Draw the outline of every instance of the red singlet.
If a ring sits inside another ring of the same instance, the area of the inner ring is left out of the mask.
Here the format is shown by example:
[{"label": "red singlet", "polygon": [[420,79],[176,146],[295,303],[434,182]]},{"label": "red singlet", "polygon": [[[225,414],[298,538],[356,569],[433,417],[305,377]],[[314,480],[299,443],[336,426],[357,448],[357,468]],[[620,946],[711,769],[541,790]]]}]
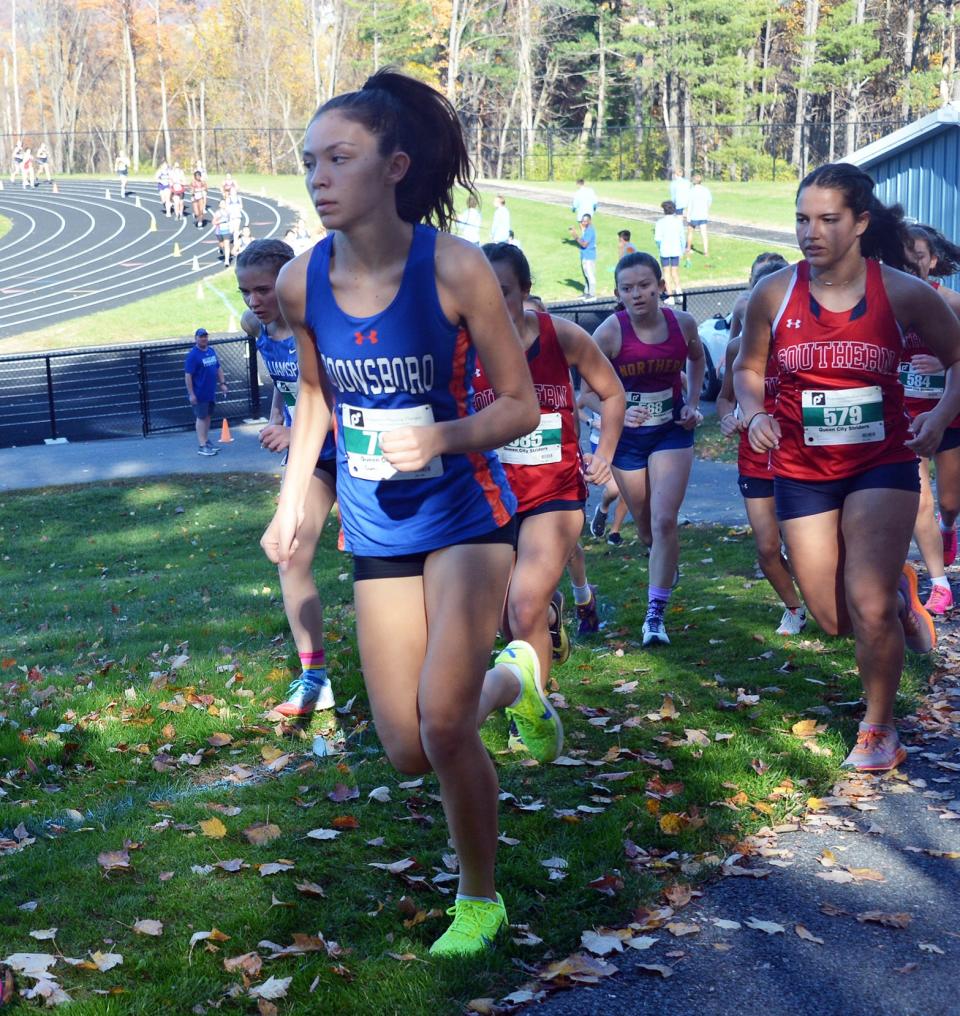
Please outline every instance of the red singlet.
[{"label": "red singlet", "polygon": [[803,260],[796,266],[786,294],[773,323],[771,353],[777,368],[778,388],[775,415],[782,432],[779,448],[771,453],[774,475],[802,481],[829,481],[853,476],[883,464],[911,461],[917,456],[903,444],[910,436],[898,372],[904,339],[887,297],[880,263],[868,258],[865,295],[853,309],[838,313],[822,308],[809,291],[809,264]]},{"label": "red singlet", "polygon": [[[913,331],[908,331],[904,338],[904,354],[899,368],[900,380],[904,387],[905,403],[906,411],[912,419],[924,412],[930,411],[942,397],[945,387],[945,369],[931,374],[920,374],[912,371],[910,361],[914,355],[934,355],[921,341],[920,337]],[[960,428],[960,414],[948,426],[948,428]],[[930,284],[936,289],[940,289],[940,283],[933,280]]]},{"label": "red singlet", "polygon": [[[541,421],[536,430],[498,450],[498,454],[518,503],[517,511],[522,514],[553,500],[584,501],[586,496],[575,416],[575,402],[568,364],[549,314],[537,313],[540,334],[525,353],[541,408]],[[492,403],[496,396],[478,358],[474,378],[474,404],[477,411]]]},{"label": "red singlet", "polygon": [[[750,445],[747,431],[743,429],[740,433],[738,452],[738,471],[741,476],[758,479],[773,479],[773,472],[769,452],[757,453]],[[771,415],[775,412],[777,386],[776,370],[772,360],[768,360],[764,383],[764,411]]]}]

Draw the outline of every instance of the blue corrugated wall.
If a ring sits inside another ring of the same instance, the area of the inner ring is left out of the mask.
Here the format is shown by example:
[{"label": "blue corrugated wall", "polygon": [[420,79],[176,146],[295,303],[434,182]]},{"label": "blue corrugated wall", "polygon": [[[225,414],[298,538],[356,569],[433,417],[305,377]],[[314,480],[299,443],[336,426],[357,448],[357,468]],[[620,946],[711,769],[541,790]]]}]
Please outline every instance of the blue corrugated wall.
[{"label": "blue corrugated wall", "polygon": [[[934,226],[955,242],[960,242],[960,126],[945,124],[943,130],[920,139],[864,168],[877,183],[876,194],[885,204],[900,203],[909,218]],[[943,281],[953,289],[960,290],[960,276]]]}]

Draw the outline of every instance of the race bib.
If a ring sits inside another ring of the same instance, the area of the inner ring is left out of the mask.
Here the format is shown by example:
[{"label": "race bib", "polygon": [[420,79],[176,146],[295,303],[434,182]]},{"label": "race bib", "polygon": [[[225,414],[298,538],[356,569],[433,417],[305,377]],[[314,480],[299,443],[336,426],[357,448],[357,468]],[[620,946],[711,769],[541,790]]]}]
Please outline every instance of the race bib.
[{"label": "race bib", "polygon": [[498,455],[502,463],[516,465],[537,466],[561,461],[561,413],[547,413],[541,415],[540,423],[535,430],[498,449]]},{"label": "race bib", "polygon": [[802,392],[802,411],[804,443],[809,446],[858,444],[884,440],[885,435],[882,394],[879,386],[867,386],[858,388],[834,391],[808,390]]},{"label": "race bib", "polygon": [[394,409],[380,409],[358,408],[343,404],[341,416],[348,469],[351,476],[371,481],[398,480],[410,480],[437,477],[443,473],[441,457],[435,457],[423,469],[410,472],[400,472],[387,461],[380,447],[380,435],[391,430],[407,427],[424,426],[434,423],[432,408],[428,405]]},{"label": "race bib", "polygon": [[900,364],[899,377],[904,389],[904,393],[907,397],[937,401],[943,396],[945,388],[945,371],[940,371],[930,374],[925,374],[914,372],[909,361]]},{"label": "race bib", "polygon": [[636,406],[646,409],[650,416],[639,426],[646,427],[659,426],[672,421],[674,408],[673,393],[672,388],[657,392],[627,392],[628,406]]},{"label": "race bib", "polygon": [[295,407],[298,391],[298,381],[276,380],[275,385],[276,389],[281,395],[285,405],[291,410]]}]

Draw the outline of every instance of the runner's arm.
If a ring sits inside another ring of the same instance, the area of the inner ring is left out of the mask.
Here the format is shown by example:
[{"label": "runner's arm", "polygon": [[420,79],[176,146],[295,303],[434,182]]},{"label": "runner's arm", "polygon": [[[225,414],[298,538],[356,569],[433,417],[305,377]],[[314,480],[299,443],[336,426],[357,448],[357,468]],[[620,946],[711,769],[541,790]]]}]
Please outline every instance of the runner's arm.
[{"label": "runner's arm", "polygon": [[687,398],[679,416],[679,424],[686,429],[693,429],[703,420],[699,407],[705,371],[705,356],[703,346],[699,336],[695,319],[687,312],[677,312],[676,316],[687,344],[687,361],[686,366],[687,388]]},{"label": "runner's arm", "polygon": [[740,430],[742,421],[738,419],[736,412],[736,397],[734,393],[733,372],[733,365],[740,346],[739,336],[729,339],[725,352],[725,368],[720,391],[716,400],[716,411],[720,421],[721,432],[728,437]]},{"label": "runner's arm", "polygon": [[779,446],[780,426],[764,409],[764,392],[766,365],[769,356],[774,300],[778,303],[783,294],[784,282],[778,279],[779,272],[761,280],[753,290],[749,299],[744,317],[743,331],[740,337],[740,348],[734,363],[734,390],[751,446],[757,452],[768,451]]}]

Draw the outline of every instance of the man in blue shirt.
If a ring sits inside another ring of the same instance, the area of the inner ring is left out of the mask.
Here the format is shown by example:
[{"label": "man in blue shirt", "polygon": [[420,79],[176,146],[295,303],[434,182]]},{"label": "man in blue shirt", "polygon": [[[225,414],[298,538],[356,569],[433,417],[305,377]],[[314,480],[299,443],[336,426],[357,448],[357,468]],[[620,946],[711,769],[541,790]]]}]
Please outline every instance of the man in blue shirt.
[{"label": "man in blue shirt", "polygon": [[195,345],[189,352],[185,360],[185,382],[189,400],[194,412],[199,455],[210,456],[217,454],[219,450],[212,445],[208,439],[210,425],[217,389],[226,394],[227,386],[222,368],[215,352],[209,345],[209,336],[205,328],[199,328],[195,333]]},{"label": "man in blue shirt", "polygon": [[592,215],[586,213],[581,217],[579,233],[574,227],[569,227],[574,239],[580,248],[581,269],[585,280],[583,299],[593,299],[596,295],[596,261],[597,257],[596,232],[592,224]]}]

